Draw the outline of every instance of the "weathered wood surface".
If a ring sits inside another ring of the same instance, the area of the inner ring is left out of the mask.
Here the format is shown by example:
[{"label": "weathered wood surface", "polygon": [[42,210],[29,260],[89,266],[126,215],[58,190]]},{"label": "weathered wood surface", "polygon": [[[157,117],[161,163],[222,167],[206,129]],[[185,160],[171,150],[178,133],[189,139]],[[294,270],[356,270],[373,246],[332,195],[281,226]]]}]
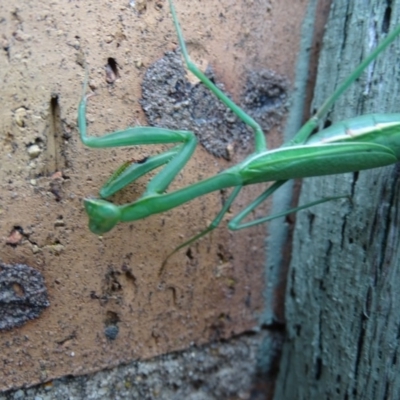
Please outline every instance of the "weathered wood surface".
[{"label": "weathered wood surface", "polygon": [[[300,202],[304,204],[323,196],[351,194],[351,201],[345,199],[318,206],[298,214],[286,298],[287,339],[283,351],[275,399],[400,399],[400,385],[399,338],[400,334],[400,267],[399,240],[400,220],[399,211],[399,164],[388,167],[357,173],[304,180]],[[394,26],[400,23],[400,1],[337,0],[333,3],[321,56],[313,108],[317,107]],[[400,38],[374,62],[358,82],[347,91],[327,117],[327,121],[334,122],[358,115],[376,112],[400,112]]]}]

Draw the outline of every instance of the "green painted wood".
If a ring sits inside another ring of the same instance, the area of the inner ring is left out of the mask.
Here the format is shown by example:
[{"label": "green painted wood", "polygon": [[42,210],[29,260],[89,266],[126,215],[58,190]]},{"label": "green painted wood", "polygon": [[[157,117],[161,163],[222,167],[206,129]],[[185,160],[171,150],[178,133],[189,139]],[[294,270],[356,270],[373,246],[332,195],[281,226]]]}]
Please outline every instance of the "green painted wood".
[{"label": "green painted wood", "polygon": [[[284,345],[275,395],[275,400],[312,399],[353,399],[383,400],[400,398],[400,216],[400,165],[358,173],[309,179],[303,182],[300,204],[306,203],[324,196],[350,194],[352,200],[342,200],[318,206],[298,214],[294,236],[292,260],[288,277],[286,300],[287,339]],[[332,7],[320,60],[314,103],[314,109],[332,92],[334,88],[396,24],[400,24],[400,0],[335,0]],[[400,39],[398,39],[341,98],[327,118],[331,123],[358,115],[375,112],[400,112]]]}]

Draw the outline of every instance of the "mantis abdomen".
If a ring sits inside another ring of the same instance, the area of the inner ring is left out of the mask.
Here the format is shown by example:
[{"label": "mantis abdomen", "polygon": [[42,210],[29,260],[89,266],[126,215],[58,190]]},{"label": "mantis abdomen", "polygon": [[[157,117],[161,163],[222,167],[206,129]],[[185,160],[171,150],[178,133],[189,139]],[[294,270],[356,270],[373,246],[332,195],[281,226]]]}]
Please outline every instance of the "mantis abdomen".
[{"label": "mantis abdomen", "polygon": [[400,114],[374,114],[357,117],[343,122],[337,123],[312,136],[304,145],[284,147],[248,159],[241,172],[245,185],[260,182],[336,174],[357,171],[385,166],[400,161]]}]

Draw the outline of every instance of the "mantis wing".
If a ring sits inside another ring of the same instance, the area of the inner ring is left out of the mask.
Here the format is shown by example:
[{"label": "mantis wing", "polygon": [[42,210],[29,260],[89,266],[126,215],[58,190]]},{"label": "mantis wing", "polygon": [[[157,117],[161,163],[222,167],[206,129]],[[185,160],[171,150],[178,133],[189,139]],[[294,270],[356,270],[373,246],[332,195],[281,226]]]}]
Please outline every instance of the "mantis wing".
[{"label": "mantis wing", "polygon": [[275,150],[268,153],[259,155],[249,160],[241,170],[240,173],[243,178],[245,185],[259,182],[283,180],[316,176],[337,174],[375,168],[392,164],[399,161],[391,149],[382,145],[371,143],[361,143],[354,142],[350,143],[333,143],[326,145],[313,145],[288,147]]}]

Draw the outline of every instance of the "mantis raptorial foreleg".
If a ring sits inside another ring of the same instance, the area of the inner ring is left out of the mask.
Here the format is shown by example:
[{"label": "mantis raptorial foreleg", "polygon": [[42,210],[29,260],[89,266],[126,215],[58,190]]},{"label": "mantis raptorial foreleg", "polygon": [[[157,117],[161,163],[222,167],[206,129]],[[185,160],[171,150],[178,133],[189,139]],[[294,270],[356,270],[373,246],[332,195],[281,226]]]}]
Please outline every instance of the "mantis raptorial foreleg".
[{"label": "mantis raptorial foreleg", "polygon": [[[88,137],[86,131],[86,99],[83,98],[80,105],[78,115],[78,123],[82,142],[89,147],[98,148],[152,144],[183,143],[180,147],[174,149],[168,153],[166,159],[158,158],[153,169],[165,163],[166,165],[163,170],[154,177],[149,183],[147,187],[146,194],[162,193],[166,190],[177,174],[185,165],[192,155],[198,141],[191,131],[175,131],[162,128],[148,127],[134,127],[104,135],[100,137]],[[145,168],[147,161],[142,165]]]},{"label": "mantis raptorial foreleg", "polygon": [[120,168],[114,172],[114,173],[102,187],[99,192],[101,198],[107,198],[125,187],[130,183],[159,167],[170,162],[174,157],[178,156],[181,150],[181,146],[177,146],[156,156],[147,157],[140,161],[128,162],[122,164]]},{"label": "mantis raptorial foreleg", "polygon": [[144,193],[139,199],[129,204],[119,206],[102,199],[85,199],[85,207],[90,220],[89,225],[92,232],[99,234],[107,232],[119,222],[138,220],[154,214],[169,210],[193,199],[216,190],[233,187],[233,191],[221,210],[208,228],[187,241],[172,252],[171,255],[181,248],[190,244],[215,228],[221,221],[243,186],[265,182],[275,182],[229,222],[229,228],[235,230],[244,228],[264,222],[325,202],[339,198],[344,196],[327,197],[276,215],[263,217],[249,222],[242,221],[289,179],[335,174],[385,166],[400,161],[400,114],[387,114],[365,115],[335,124],[313,135],[323,116],[337,99],[361,74],[365,69],[400,33],[400,26],[396,27],[334,92],[291,140],[275,150],[267,150],[265,137],[258,123],[233,102],[196,67],[189,57],[172,1],[168,0],[182,53],[187,67],[206,87],[240,119],[254,130],[255,142],[255,152],[240,163],[216,175],[186,187],[170,192],[166,192],[170,184],[192,155],[197,141],[191,132],[171,130],[153,127],[136,127],[99,137],[87,137],[86,132],[86,97],[83,95],[78,114],[78,123],[82,141],[87,145],[93,147],[110,147],[143,144],[174,143],[178,145],[160,155],[153,156],[134,164],[125,163],[109,180],[101,191],[101,197],[106,197],[159,166],[164,168],[150,180]]},{"label": "mantis raptorial foreleg", "polygon": [[[148,183],[146,191],[141,198],[162,194],[166,190],[177,174],[185,165],[192,155],[198,141],[191,131],[177,131],[152,127],[132,127],[122,131],[117,131],[98,137],[87,136],[86,109],[87,98],[84,94],[80,103],[78,113],[78,124],[82,142],[89,147],[100,148],[149,144],[183,143],[160,155],[150,157],[141,162],[132,164],[128,163],[123,164],[104,185],[100,192],[101,197],[105,198],[110,196],[123,187],[154,169],[164,165],[166,166]],[[86,206],[88,211],[96,208],[96,215],[92,215],[90,222],[90,229],[95,233],[101,234],[111,229],[119,219],[119,213],[117,208],[108,206],[103,200],[87,200]],[[97,201],[100,206],[95,206]]]}]

